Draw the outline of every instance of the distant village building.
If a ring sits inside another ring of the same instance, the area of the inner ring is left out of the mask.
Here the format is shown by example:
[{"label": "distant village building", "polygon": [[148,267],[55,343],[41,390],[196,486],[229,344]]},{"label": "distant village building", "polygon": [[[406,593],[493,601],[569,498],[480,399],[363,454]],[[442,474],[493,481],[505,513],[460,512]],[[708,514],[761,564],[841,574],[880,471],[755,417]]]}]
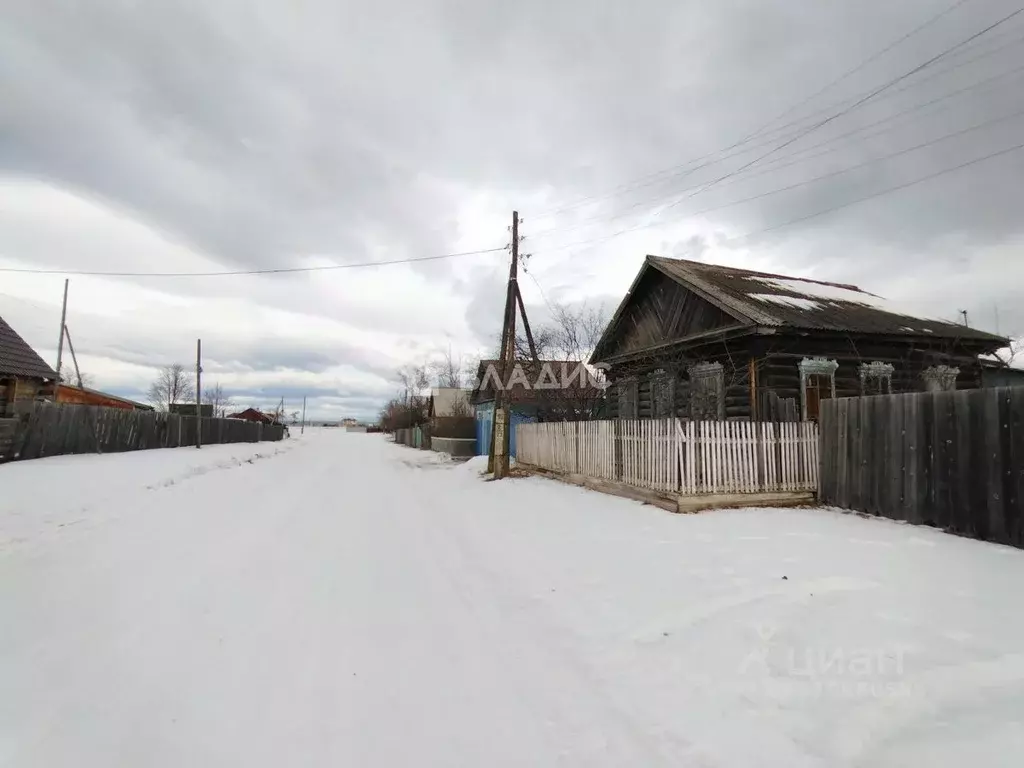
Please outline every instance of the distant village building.
[{"label": "distant village building", "polygon": [[601,417],[605,400],[601,379],[582,361],[558,360],[517,360],[512,367],[502,375],[500,360],[488,359],[479,362],[476,384],[470,395],[476,421],[476,449],[478,456],[489,452],[495,408],[499,391],[503,392],[509,407],[510,424],[509,435],[509,449],[511,457],[516,455],[516,428],[519,424],[550,420],[587,420]]},{"label": "distant village building", "polygon": [[52,396],[53,385],[57,378],[57,374],[24,340],[4,319],[0,316],[0,417],[11,415],[18,405],[30,405],[39,400],[49,400]]},{"label": "distant village building", "polygon": [[981,362],[982,370],[982,383],[985,388],[998,387],[1024,387],[1024,369],[1010,366],[996,358],[983,358]]},{"label": "distant village building", "polygon": [[248,408],[240,412],[229,414],[226,418],[233,419],[238,419],[255,423],[270,424],[274,424],[275,422],[273,417],[254,408]]},{"label": "distant village building", "polygon": [[471,403],[472,390],[464,388],[446,387],[435,387],[431,392],[428,408],[428,417],[464,417],[473,415],[473,407]]},{"label": "distant village building", "polygon": [[137,402],[130,399],[89,388],[70,385],[61,383],[58,387],[58,395],[57,400],[62,404],[73,404],[115,408],[129,410],[137,410],[150,411],[154,410],[152,405]]},{"label": "distant village building", "polygon": [[[196,416],[196,403],[173,403],[169,405],[169,412],[175,414],[185,416]],[[201,404],[199,413],[202,418],[212,418],[214,414],[214,406],[211,404]]]}]

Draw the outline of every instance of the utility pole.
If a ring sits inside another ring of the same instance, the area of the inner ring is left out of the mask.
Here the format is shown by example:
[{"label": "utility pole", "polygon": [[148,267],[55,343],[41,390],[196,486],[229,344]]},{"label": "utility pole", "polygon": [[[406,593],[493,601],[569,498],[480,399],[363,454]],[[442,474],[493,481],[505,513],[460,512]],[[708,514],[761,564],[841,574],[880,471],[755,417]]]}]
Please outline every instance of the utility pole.
[{"label": "utility pole", "polygon": [[968,316],[968,311],[966,310],[960,310],[960,313],[963,317],[963,323],[966,327],[967,326],[969,325]]},{"label": "utility pole", "polygon": [[201,375],[202,371],[201,362],[201,339],[197,339],[196,376],[196,447],[200,449],[202,444],[201,437],[202,420],[201,415]]},{"label": "utility pole", "polygon": [[61,376],[64,334],[65,335],[67,304],[69,283],[69,279],[65,279],[63,297],[59,339],[57,355],[56,369],[57,379],[55,383],[53,397],[56,403],[59,399],[59,388]]},{"label": "utility pole", "polygon": [[68,345],[72,358],[76,374],[77,384],[80,389],[83,388],[83,383],[77,359],[70,334],[69,328],[65,325],[64,330],[67,340]]},{"label": "utility pole", "polygon": [[511,234],[511,263],[507,288],[499,367],[499,385],[496,395],[488,469],[493,472],[495,479],[501,479],[509,474],[510,427],[509,400],[506,390],[506,385],[515,365],[515,329],[517,300],[521,301],[518,294],[519,216],[517,211],[513,211]]},{"label": "utility pole", "polygon": [[304,430],[306,418],[306,396],[303,396],[302,422],[300,430],[300,434],[304,434]]}]

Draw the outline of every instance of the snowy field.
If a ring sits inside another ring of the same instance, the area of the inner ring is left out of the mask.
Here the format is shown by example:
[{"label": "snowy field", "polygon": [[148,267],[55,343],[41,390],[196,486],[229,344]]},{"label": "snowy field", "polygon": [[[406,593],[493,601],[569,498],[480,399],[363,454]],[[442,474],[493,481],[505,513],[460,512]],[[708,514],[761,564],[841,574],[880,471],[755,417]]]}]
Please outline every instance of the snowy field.
[{"label": "snowy field", "polygon": [[58,458],[0,465],[0,765],[7,766],[622,766],[1018,766],[1024,753],[1024,619],[1019,596],[1024,577],[1024,552],[895,523],[822,510],[736,510],[682,516],[543,479],[482,482],[475,462],[448,465],[432,454],[388,444],[383,437],[324,430],[280,443]]}]

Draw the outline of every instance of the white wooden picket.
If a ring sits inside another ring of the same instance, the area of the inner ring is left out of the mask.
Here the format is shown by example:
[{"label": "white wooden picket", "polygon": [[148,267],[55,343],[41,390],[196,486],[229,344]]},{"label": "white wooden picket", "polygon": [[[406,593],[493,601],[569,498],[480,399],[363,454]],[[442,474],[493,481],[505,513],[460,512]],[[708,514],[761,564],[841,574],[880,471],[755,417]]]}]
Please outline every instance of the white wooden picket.
[{"label": "white wooden picket", "polygon": [[526,423],[517,426],[517,461],[553,471],[621,482],[643,488],[688,495],[777,491],[814,491],[818,484],[818,431],[815,422],[697,422],[675,419]]}]

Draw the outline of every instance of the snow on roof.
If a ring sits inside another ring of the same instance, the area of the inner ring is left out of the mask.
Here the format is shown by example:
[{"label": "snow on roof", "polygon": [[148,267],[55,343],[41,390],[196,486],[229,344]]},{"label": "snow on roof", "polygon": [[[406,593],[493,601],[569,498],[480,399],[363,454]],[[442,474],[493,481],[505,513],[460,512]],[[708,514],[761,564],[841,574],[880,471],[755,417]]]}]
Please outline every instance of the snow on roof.
[{"label": "snow on roof", "polygon": [[685,260],[648,256],[647,263],[712,302],[741,322],[755,325],[863,333],[928,335],[959,340],[967,339],[994,345],[1003,340],[999,336],[949,321],[916,315],[913,310],[851,285],[819,281]]},{"label": "snow on roof", "polygon": [[[794,278],[764,278],[759,277],[748,280],[752,283],[762,283],[775,289],[799,295],[808,299],[822,299],[823,303],[840,302],[856,304],[891,311],[886,300],[880,297],[860,290],[852,286],[844,286]],[[753,299],[764,295],[762,294],[750,294]],[[822,305],[818,303],[815,308]]]},{"label": "snow on roof", "polygon": [[748,294],[749,298],[775,304],[803,309],[816,309],[822,306],[820,302],[803,297],[792,296],[776,294]]}]

